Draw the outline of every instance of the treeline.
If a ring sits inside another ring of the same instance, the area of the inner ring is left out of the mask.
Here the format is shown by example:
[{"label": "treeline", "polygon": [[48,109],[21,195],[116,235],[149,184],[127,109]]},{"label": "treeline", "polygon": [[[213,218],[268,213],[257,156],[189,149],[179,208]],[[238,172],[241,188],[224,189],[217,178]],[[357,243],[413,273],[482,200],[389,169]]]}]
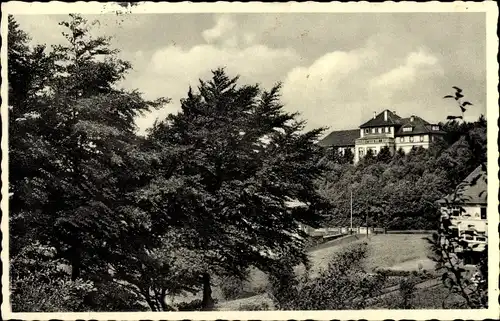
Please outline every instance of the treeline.
[{"label": "treeline", "polygon": [[333,226],[350,226],[350,194],[352,190],[353,226],[365,225],[367,220],[370,226],[392,229],[425,229],[436,230],[440,218],[436,201],[449,193],[478,166],[486,162],[486,119],[482,116],[475,122],[458,122],[454,120],[440,124],[446,134],[428,149],[415,148],[406,154],[399,149],[393,156],[386,147],[376,156],[370,153],[355,166],[351,164],[352,155],[340,155],[332,151],[327,151],[323,161],[329,169],[327,173],[318,183],[319,192],[332,203],[333,209],[327,224]]},{"label": "treeline", "polygon": [[[187,90],[186,98],[181,101],[181,112],[155,124],[146,137],[137,136],[135,118],[154,108],[160,108],[169,101],[166,97],[147,102],[138,91],[120,89],[117,85],[131,67],[110,45],[110,38],[90,36],[91,24],[79,15],[72,15],[62,23],[66,44],[47,48],[43,45],[31,46],[29,37],[11,16],[8,21],[9,133],[9,200],[11,303],[14,311],[165,311],[179,309],[168,298],[185,293],[203,293],[203,300],[189,309],[212,309],[212,278],[228,275],[244,278],[250,265],[265,271],[281,263],[282,256],[295,263],[307,260],[299,223],[317,226],[328,204],[316,191],[313,182],[323,174],[321,149],[313,143],[321,133],[320,129],[304,132],[304,125],[295,115],[284,111],[279,100],[280,85],[265,91],[257,85],[241,85],[220,69],[213,71],[211,79],[200,81],[198,88]],[[288,200],[309,204],[308,208],[289,209]]]}]

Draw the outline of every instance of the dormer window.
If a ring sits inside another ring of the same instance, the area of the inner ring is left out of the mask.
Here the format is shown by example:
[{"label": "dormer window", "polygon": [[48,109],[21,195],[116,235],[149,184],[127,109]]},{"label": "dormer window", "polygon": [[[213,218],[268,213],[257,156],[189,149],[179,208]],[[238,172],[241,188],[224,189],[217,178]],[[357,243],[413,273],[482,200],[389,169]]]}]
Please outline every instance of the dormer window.
[{"label": "dormer window", "polygon": [[410,132],[414,129],[411,127],[404,127],[403,130],[403,132]]},{"label": "dormer window", "polygon": [[432,130],[437,131],[441,130],[440,129],[438,125],[433,125],[432,128]]}]

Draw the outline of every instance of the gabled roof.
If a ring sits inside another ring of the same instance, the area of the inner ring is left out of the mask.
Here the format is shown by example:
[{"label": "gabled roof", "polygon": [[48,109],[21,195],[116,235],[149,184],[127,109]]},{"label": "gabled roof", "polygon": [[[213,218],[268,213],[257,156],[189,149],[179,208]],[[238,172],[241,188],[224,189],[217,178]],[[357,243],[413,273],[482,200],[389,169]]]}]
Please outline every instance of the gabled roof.
[{"label": "gabled roof", "polygon": [[[395,136],[401,136],[412,135],[432,133],[439,134],[444,134],[444,132],[440,130],[433,130],[431,126],[436,126],[417,116],[411,116],[413,117],[403,118],[400,121],[401,127],[396,131]],[[403,129],[412,126],[413,130],[408,132],[402,130]]]},{"label": "gabled roof", "polygon": [[[374,118],[371,119],[365,123],[360,126],[360,128],[373,127],[386,126],[395,125],[399,125],[401,120],[401,117],[392,112],[388,110],[385,110],[379,114]],[[385,120],[384,115],[385,112],[387,112],[387,120]]]},{"label": "gabled roof", "polygon": [[346,147],[355,145],[355,139],[359,138],[360,132],[359,134],[359,129],[352,129],[354,130],[349,130],[333,131],[320,141],[318,143],[319,146],[326,147]]},{"label": "gabled roof", "polygon": [[487,205],[487,173],[485,169],[484,171],[481,164],[464,180],[458,185],[456,194],[454,193],[451,194],[438,201],[439,203],[446,204],[446,203],[453,204],[472,204]]}]

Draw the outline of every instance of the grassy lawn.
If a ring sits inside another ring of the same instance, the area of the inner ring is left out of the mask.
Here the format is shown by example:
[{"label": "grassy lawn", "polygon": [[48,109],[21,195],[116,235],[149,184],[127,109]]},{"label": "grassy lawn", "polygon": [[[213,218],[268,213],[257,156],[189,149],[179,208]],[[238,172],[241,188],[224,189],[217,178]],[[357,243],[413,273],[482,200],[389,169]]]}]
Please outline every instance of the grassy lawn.
[{"label": "grassy lawn", "polygon": [[[432,262],[427,258],[430,253],[428,244],[425,238],[428,235],[416,234],[381,234],[377,235],[371,235],[368,242],[368,256],[365,262],[366,269],[372,271],[377,268],[382,268],[386,269],[391,268],[398,269],[402,266],[406,270],[417,270],[420,262],[423,269],[429,270],[433,268]],[[311,259],[315,269],[325,268],[333,255],[351,244],[359,242],[366,242],[366,236],[360,236],[359,239],[352,242],[318,250],[311,253]]]},{"label": "grassy lawn", "polygon": [[[381,234],[377,235],[371,235],[368,241],[369,247],[368,257],[365,262],[365,266],[367,270],[372,271],[377,268],[403,270],[412,271],[421,268],[431,272],[434,266],[432,262],[427,257],[429,253],[429,246],[425,238],[428,235],[416,234]],[[225,301],[219,291],[215,290],[214,294],[219,300],[219,309],[227,310],[236,309],[241,306],[249,304],[256,305],[264,302],[269,303],[269,298],[263,293],[268,282],[266,274],[254,268],[247,283],[243,286],[249,292],[259,293],[259,295],[237,300]],[[327,267],[328,263],[334,254],[353,244],[366,241],[366,235],[359,235],[356,237],[348,237],[331,242],[329,247],[323,246],[319,249],[311,251],[310,255],[312,266],[312,274]],[[298,267],[296,272],[300,273],[304,271],[303,267]]]}]

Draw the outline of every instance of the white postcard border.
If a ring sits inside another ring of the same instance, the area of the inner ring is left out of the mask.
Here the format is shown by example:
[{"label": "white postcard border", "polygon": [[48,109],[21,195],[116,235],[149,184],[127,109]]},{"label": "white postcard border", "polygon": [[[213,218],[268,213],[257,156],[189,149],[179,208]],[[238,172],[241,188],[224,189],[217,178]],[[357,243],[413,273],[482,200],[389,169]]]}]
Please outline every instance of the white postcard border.
[{"label": "white postcard border", "polygon": [[[422,3],[412,2],[397,3],[391,2],[378,3],[360,2],[338,3],[293,2],[283,3],[263,3],[259,2],[243,3],[234,2],[230,3],[219,2],[215,3],[164,3],[142,2],[137,5],[125,8],[115,3],[83,2],[68,3],[55,1],[47,3],[27,3],[15,1],[2,4],[2,13],[1,32],[2,38],[1,61],[6,62],[7,14],[64,14],[75,12],[86,14],[100,14],[121,12],[138,13],[161,13],[258,12],[427,12],[482,12],[486,13],[487,91],[488,178],[489,258],[489,309],[481,310],[372,310],[340,311],[259,311],[245,312],[241,311],[223,312],[163,312],[77,313],[12,313],[9,300],[8,257],[8,215],[2,215],[1,227],[3,236],[1,257],[3,266],[2,283],[2,318],[7,319],[43,320],[56,319],[64,320],[85,319],[108,320],[134,320],[145,319],[180,320],[184,319],[199,320],[231,319],[236,320],[258,319],[263,320],[315,319],[320,320],[343,319],[367,319],[372,320],[395,319],[475,319],[498,318],[500,314],[498,302],[499,295],[498,284],[499,275],[498,194],[499,189],[498,172],[498,130],[497,121],[499,117],[498,92],[498,38],[496,32],[496,27],[498,20],[498,9],[494,1],[480,2],[459,2],[443,3],[435,1]],[[7,105],[6,100],[2,99],[1,113],[2,127],[1,147],[2,151],[2,190],[1,210],[3,214],[8,213],[8,138]],[[1,96],[7,97],[8,89],[5,81],[2,81]],[[7,67],[4,62],[1,67],[2,79],[7,80]]]}]

